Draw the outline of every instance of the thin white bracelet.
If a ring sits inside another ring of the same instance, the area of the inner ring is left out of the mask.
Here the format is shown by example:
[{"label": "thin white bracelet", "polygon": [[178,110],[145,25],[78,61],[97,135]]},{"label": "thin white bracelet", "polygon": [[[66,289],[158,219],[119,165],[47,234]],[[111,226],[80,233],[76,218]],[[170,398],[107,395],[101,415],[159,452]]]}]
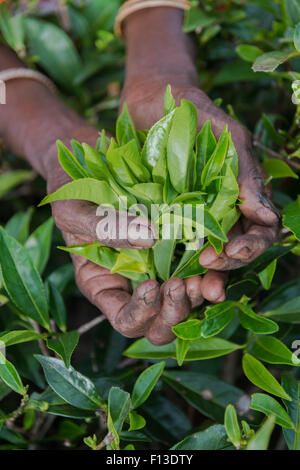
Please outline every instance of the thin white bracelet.
[{"label": "thin white bracelet", "polygon": [[132,14],[138,11],[149,8],[156,7],[168,7],[177,8],[185,10],[189,10],[191,6],[188,0],[127,0],[120,8],[116,18],[114,31],[117,36],[121,38],[123,37],[122,25],[125,19]]},{"label": "thin white bracelet", "polygon": [[10,80],[26,78],[24,79],[32,79],[37,81],[41,83],[45,86],[54,94],[56,94],[57,90],[53,82],[47,77],[41,73],[30,69],[22,68],[12,68],[0,71],[0,81],[6,82]]}]

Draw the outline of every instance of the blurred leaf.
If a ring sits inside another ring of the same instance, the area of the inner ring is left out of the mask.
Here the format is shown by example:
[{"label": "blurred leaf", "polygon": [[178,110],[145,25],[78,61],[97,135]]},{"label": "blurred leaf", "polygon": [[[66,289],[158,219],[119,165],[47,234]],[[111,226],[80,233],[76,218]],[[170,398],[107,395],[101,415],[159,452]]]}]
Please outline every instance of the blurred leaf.
[{"label": "blurred leaf", "polygon": [[150,435],[152,439],[170,445],[179,439],[183,439],[190,430],[191,426],[189,419],[183,411],[171,401],[166,398],[160,393],[152,393],[146,403],[142,406],[141,410],[143,415],[147,421],[147,435]]},{"label": "blurred leaf", "polygon": [[289,177],[293,178],[298,179],[298,176],[285,161],[277,159],[278,158],[270,158],[272,159],[267,159],[263,160],[262,165],[266,171],[268,175],[274,178],[284,178]]},{"label": "blurred leaf", "polygon": [[298,24],[296,23],[300,22],[300,6],[297,0],[283,0],[287,14],[288,14],[290,21],[291,19],[291,24]]},{"label": "blurred leaf", "polygon": [[12,15],[6,5],[2,4],[0,6],[0,30],[5,40],[7,41],[8,45],[20,55],[20,57],[24,56],[25,45],[24,42],[25,37],[24,24],[24,17],[22,13],[17,13]]},{"label": "blurred leaf", "polygon": [[60,28],[54,24],[43,20],[27,17],[25,21],[26,36],[31,52],[38,57],[38,62],[52,78],[67,89],[71,87],[75,76],[79,72],[81,65],[81,60],[73,43],[69,36]]},{"label": "blurred leaf", "polygon": [[259,411],[263,413],[267,416],[273,415],[275,419],[275,423],[285,428],[292,429],[294,428],[294,424],[287,412],[284,409],[274,398],[264,394],[258,393],[252,394],[252,399],[250,408]]},{"label": "blurred leaf", "polygon": [[38,271],[42,274],[47,264],[49,258],[51,245],[53,227],[54,225],[53,219],[49,218],[36,229],[30,236],[25,243],[25,247]]},{"label": "blurred leaf", "polygon": [[67,314],[65,306],[64,300],[61,294],[54,284],[49,280],[45,284],[46,290],[48,297],[49,305],[51,316],[54,320],[59,329],[65,333],[67,328],[66,324],[67,322]]},{"label": "blurred leaf", "polygon": [[300,196],[298,196],[298,199],[290,204],[284,208],[283,213],[283,223],[284,227],[285,227],[292,231],[298,240],[300,240],[300,219],[299,215],[300,207]]},{"label": "blurred leaf", "polygon": [[235,49],[238,55],[245,61],[253,63],[257,58],[258,57],[263,54],[263,51],[259,48],[255,46],[251,45],[244,44],[240,44]]},{"label": "blurred leaf", "polygon": [[[276,129],[274,125],[274,118],[272,119],[273,116],[269,116],[264,113],[262,116],[262,120],[263,126],[267,134],[273,142],[280,146],[284,143],[285,139]],[[290,168],[286,169],[286,165],[282,165],[277,162],[282,162],[282,160],[276,159],[267,159],[267,164],[270,168],[270,172],[272,172],[272,167],[274,167],[274,175],[280,175],[280,172],[283,171],[287,172]]]},{"label": "blurred leaf", "polygon": [[290,450],[300,450],[300,382],[295,379],[291,373],[283,373],[282,378],[282,386],[292,399],[291,401],[284,401],[285,405],[290,416],[295,426],[295,430],[283,429],[283,433],[287,444]]},{"label": "blurred leaf", "polygon": [[168,371],[163,373],[163,380],[181,395],[183,399],[187,401],[190,405],[198,410],[202,414],[218,422],[223,422],[225,409],[228,404],[233,402],[236,403],[244,393],[237,388],[229,384],[218,379],[217,377],[199,372],[177,371]]},{"label": "blurred leaf", "polygon": [[300,22],[299,22],[296,27],[294,33],[294,44],[296,49],[300,52]]},{"label": "blurred leaf", "polygon": [[79,339],[79,335],[77,331],[71,331],[59,336],[55,339],[47,339],[47,347],[57,353],[63,360],[67,368],[71,367],[70,366],[70,362],[72,354],[78,343]]},{"label": "blurred leaf", "polygon": [[198,8],[192,8],[186,12],[185,17],[183,31],[186,33],[191,32],[197,29],[202,28],[209,26],[216,21],[217,18],[214,16],[210,16],[205,13],[202,9]]},{"label": "blurred leaf", "polygon": [[8,171],[4,173],[0,174],[0,198],[15,187],[27,180],[31,179],[34,175],[35,174],[31,171],[25,170],[17,170],[13,171]]},{"label": "blurred leaf", "polygon": [[265,367],[262,363],[249,354],[246,353],[243,358],[243,369],[246,376],[249,380],[251,382],[258,387],[272,394],[288,400],[292,400],[289,396],[284,390],[273,376]]},{"label": "blurred leaf", "polygon": [[253,67],[252,68],[254,72],[272,72],[276,70],[278,66],[285,62],[289,59],[291,54],[290,52],[280,51],[273,51],[264,54],[258,57],[254,63]]},{"label": "blurred leaf", "polygon": [[29,235],[29,229],[31,220],[33,213],[33,208],[29,208],[26,212],[19,212],[12,216],[5,226],[6,232],[22,244],[25,242]]},{"label": "blurred leaf", "polygon": [[276,308],[269,310],[263,312],[264,317],[270,317],[275,320],[280,321],[286,323],[300,323],[300,296],[292,299],[282,304]]}]

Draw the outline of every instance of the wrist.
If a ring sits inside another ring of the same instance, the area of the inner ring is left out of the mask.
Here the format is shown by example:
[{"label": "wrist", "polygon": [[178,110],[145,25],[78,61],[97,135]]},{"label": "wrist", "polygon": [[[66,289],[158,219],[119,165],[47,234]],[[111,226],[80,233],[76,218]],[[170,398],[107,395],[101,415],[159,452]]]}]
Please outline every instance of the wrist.
[{"label": "wrist", "polygon": [[152,81],[153,76],[163,78],[165,81],[176,80],[178,85],[196,86],[198,82],[198,77],[194,62],[194,49],[191,37],[183,33],[182,29],[184,13],[179,9],[167,7],[157,7],[155,8],[150,8],[139,11],[129,16],[124,23],[124,30],[126,41],[127,50],[126,73],[126,85],[139,80],[145,80]]}]

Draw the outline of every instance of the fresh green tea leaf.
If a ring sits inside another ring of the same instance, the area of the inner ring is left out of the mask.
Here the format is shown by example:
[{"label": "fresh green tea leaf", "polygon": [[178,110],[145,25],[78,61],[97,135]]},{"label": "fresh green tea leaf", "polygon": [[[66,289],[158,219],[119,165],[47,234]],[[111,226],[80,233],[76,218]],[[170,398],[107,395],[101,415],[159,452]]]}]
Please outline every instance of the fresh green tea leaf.
[{"label": "fresh green tea leaf", "polygon": [[58,158],[61,165],[73,180],[77,180],[77,179],[89,177],[91,175],[86,170],[78,161],[70,151],[63,143],[63,142],[59,140],[57,141],[58,153]]},{"label": "fresh green tea leaf", "polygon": [[79,335],[77,331],[71,331],[59,336],[55,339],[47,339],[47,347],[57,353],[63,360],[67,368],[71,367],[70,366],[70,362],[72,354],[78,343],[79,339]]},{"label": "fresh green tea leaf", "polygon": [[259,411],[263,413],[267,416],[273,415],[275,419],[275,423],[283,427],[290,429],[294,429],[294,424],[292,420],[288,414],[285,410],[279,403],[279,402],[272,397],[264,394],[258,393],[252,394],[252,399],[250,407],[251,409]]},{"label": "fresh green tea leaf", "polygon": [[240,427],[239,425],[236,411],[233,405],[229,404],[226,408],[225,413],[225,419],[224,423],[227,435],[229,439],[237,449],[239,449],[242,438]]},{"label": "fresh green tea leaf", "polygon": [[13,238],[6,233],[4,229],[0,227],[0,262],[2,270],[2,276],[5,288],[11,300],[23,313],[37,322],[42,326],[49,329],[49,318],[47,298],[43,284],[39,274],[25,248],[21,245]]},{"label": "fresh green tea leaf", "polygon": [[243,358],[243,369],[246,376],[253,384],[262,389],[278,397],[286,399],[290,401],[291,399],[278,382],[272,375],[265,367],[262,363],[249,354],[245,354]]},{"label": "fresh green tea leaf", "polygon": [[124,103],[122,112],[118,118],[116,125],[116,134],[117,140],[120,146],[126,145],[130,140],[134,139],[136,143],[138,148],[140,148],[139,140],[134,124],[130,115],[128,111],[127,103]]},{"label": "fresh green tea leaf", "polygon": [[137,408],[143,404],[148,398],[160,377],[163,372],[165,366],[165,362],[160,362],[149,367],[140,374],[133,388],[132,395],[132,405],[133,409]]},{"label": "fresh green tea leaf", "polygon": [[71,366],[67,369],[61,360],[55,358],[36,355],[36,359],[39,361],[43,368],[46,379],[51,388],[64,400],[72,406],[88,410],[95,410],[104,406],[104,401],[93,383],[90,379],[78,372]]},{"label": "fresh green tea leaf", "polygon": [[204,338],[208,338],[216,335],[222,331],[232,320],[236,312],[236,303],[232,301],[226,301],[219,304],[215,305],[211,307],[205,311],[205,315],[206,319],[203,321],[201,329],[201,334]]},{"label": "fresh green tea leaf", "polygon": [[23,384],[18,372],[12,363],[7,360],[0,351],[0,377],[5,384],[12,390],[19,394],[24,396],[26,392]]},{"label": "fresh green tea leaf", "polygon": [[294,376],[290,373],[285,372],[282,376],[282,385],[284,389],[289,395],[293,399],[290,401],[284,400],[285,405],[288,413],[292,420],[294,425],[295,430],[283,429],[283,433],[287,444],[290,450],[300,450],[300,381],[296,380]]},{"label": "fresh green tea leaf", "polygon": [[257,358],[268,363],[275,364],[284,364],[294,366],[300,366],[300,359],[297,358],[287,346],[278,339],[274,337],[268,337],[262,336],[255,338],[252,350],[252,354]]},{"label": "fresh green tea leaf", "polygon": [[90,201],[98,205],[110,205],[114,207],[118,207],[118,195],[112,190],[107,182],[89,178],[82,178],[66,184],[53,193],[44,198],[39,205],[40,206],[60,200],[72,200],[74,199]]},{"label": "fresh green tea leaf", "polygon": [[181,106],[176,109],[173,118],[168,140],[167,155],[168,168],[171,182],[176,191],[183,193],[192,190],[194,176],[195,164],[193,150],[197,131],[198,121],[197,111],[194,105],[186,100],[182,100]]},{"label": "fresh green tea leaf", "polygon": [[247,450],[267,450],[268,448],[269,443],[275,424],[275,418],[272,414],[265,422],[262,426],[249,441],[247,445]]}]

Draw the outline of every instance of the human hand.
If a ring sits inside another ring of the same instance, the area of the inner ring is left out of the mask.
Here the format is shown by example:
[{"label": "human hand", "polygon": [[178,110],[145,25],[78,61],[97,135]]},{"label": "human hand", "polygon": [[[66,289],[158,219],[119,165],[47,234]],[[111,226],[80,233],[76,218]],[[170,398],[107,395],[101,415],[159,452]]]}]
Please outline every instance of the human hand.
[{"label": "human hand", "polygon": [[[178,105],[183,98],[194,103],[198,111],[199,123],[199,130],[207,120],[211,120],[213,132],[219,137],[225,125],[228,125],[239,156],[239,172],[238,181],[240,189],[239,197],[244,202],[239,206],[243,216],[228,234],[229,242],[224,245],[223,251],[218,255],[212,246],[204,250],[199,259],[200,264],[207,268],[219,271],[226,271],[238,268],[251,262],[260,255],[273,244],[277,237],[279,224],[279,216],[276,209],[271,201],[272,196],[270,188],[264,185],[264,179],[265,175],[263,170],[255,159],[252,151],[250,135],[244,127],[227,115],[210,100],[206,94],[196,87],[179,86],[173,85],[172,92]],[[133,118],[138,128],[142,129],[151,127],[163,114],[163,97],[166,85],[161,78],[145,82],[125,87],[123,97],[126,101]]]}]

